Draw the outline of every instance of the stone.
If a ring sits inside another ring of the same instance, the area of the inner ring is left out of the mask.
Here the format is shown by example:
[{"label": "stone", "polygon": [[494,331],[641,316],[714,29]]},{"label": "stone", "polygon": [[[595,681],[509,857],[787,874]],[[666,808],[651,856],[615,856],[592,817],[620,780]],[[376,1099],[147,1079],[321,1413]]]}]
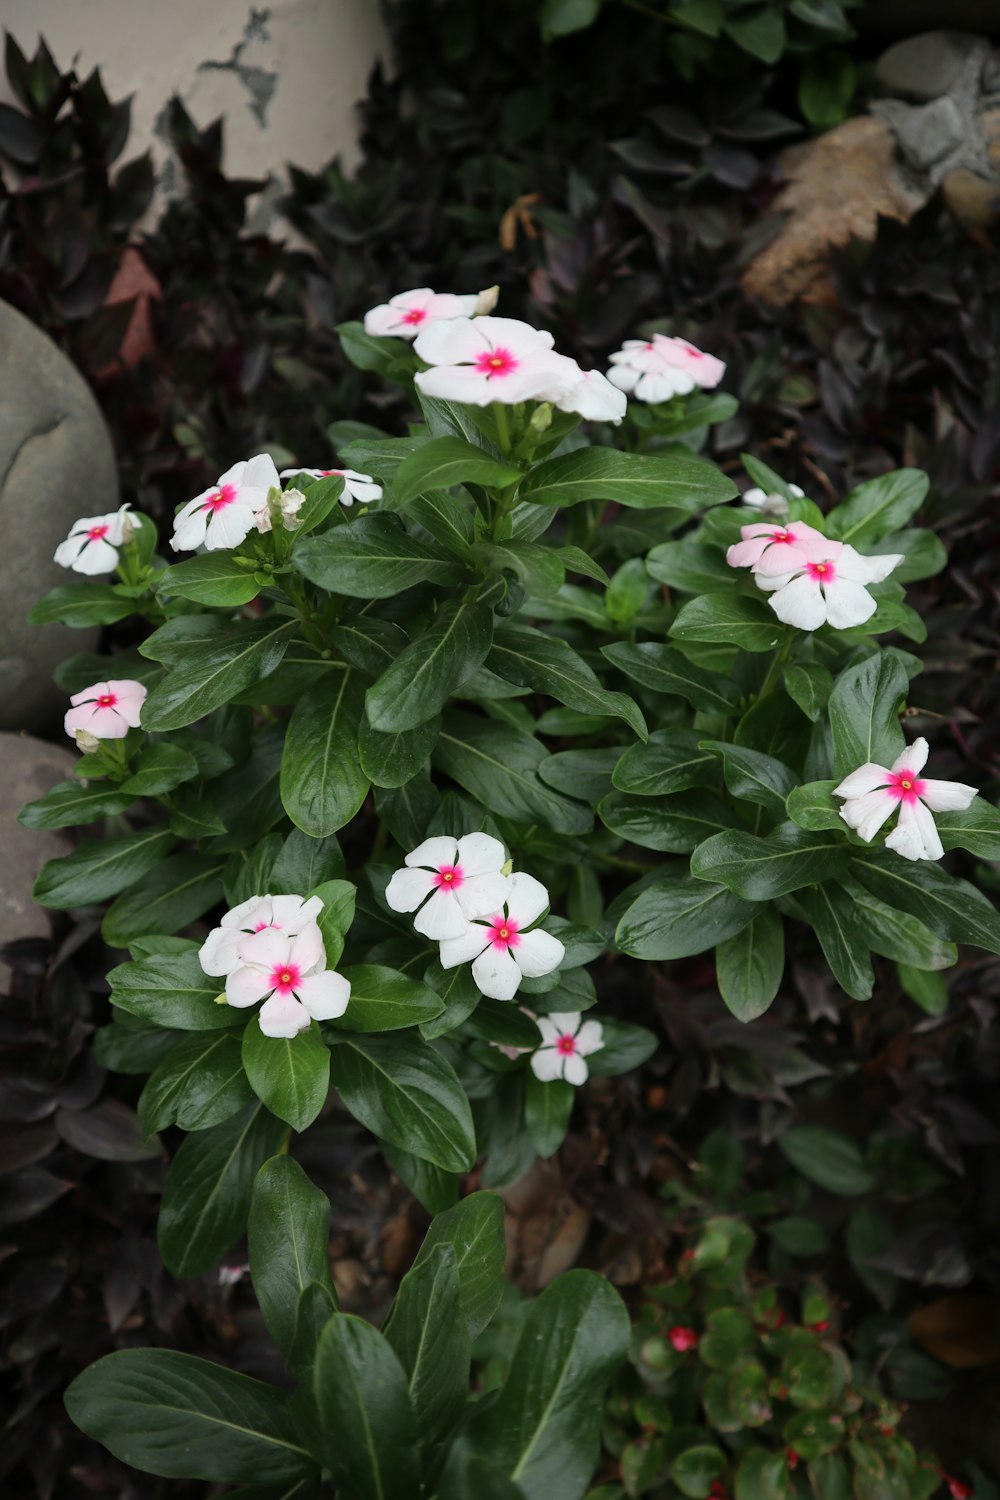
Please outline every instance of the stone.
[{"label": "stone", "polygon": [[947,94],[958,80],[969,57],[984,46],[980,39],[966,32],[952,31],[934,31],[911,37],[888,48],[875,63],[874,78],[881,93],[917,102],[928,102]]},{"label": "stone", "polygon": [[[44,796],[56,783],[70,778],[79,757],[75,751],[24,735],[0,732],[0,765],[4,770],[0,782],[0,945],[22,938],[50,936],[50,915],[32,901],[32,887],[45,861],[69,853],[72,844],[67,831],[33,831],[18,823],[17,814],[26,803]],[[9,967],[0,962],[0,990],[6,989],[10,975]]]},{"label": "stone", "polygon": [[909,164],[915,171],[930,173],[935,165],[951,154],[962,149],[966,139],[966,129],[961,112],[953,99],[946,96],[919,107],[897,106],[896,117],[890,119],[901,151]]},{"label": "stone", "polygon": [[941,184],[942,193],[949,208],[958,220],[968,229],[985,229],[995,221],[1000,211],[1000,180],[985,178],[965,167],[959,167],[946,175]]},{"label": "stone", "polygon": [[53,552],[78,516],[111,512],[119,503],[114,452],[99,407],[80,373],[50,339],[18,311],[0,301],[0,520],[4,542],[0,557],[0,730],[54,730],[67,703],[50,679],[55,666],[70,654],[95,649],[97,633],[57,625],[29,626],[24,618],[31,605],[50,589],[77,576],[53,563]]},{"label": "stone", "polygon": [[790,148],[782,157],[781,170],[787,182],[773,206],[788,217],[779,232],[751,262],[741,278],[744,291],[774,305],[785,305],[796,300],[833,305],[837,299],[828,263],[830,247],[846,245],[853,236],[873,241],[879,215],[907,222],[926,200],[929,195],[904,181],[894,166],[895,138],[886,119],[856,116],[810,142]]}]

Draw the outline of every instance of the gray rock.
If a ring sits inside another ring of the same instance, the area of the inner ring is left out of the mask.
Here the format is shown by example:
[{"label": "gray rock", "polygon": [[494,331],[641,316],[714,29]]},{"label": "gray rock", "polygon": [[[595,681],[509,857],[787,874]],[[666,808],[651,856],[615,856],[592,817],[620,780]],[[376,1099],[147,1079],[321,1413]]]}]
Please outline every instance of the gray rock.
[{"label": "gray rock", "polygon": [[930,101],[948,93],[958,80],[969,57],[984,48],[981,39],[966,32],[946,31],[933,31],[909,38],[894,45],[881,55],[875,66],[875,80],[880,90],[886,94],[918,102]]},{"label": "gray rock", "polygon": [[966,125],[960,110],[952,98],[946,96],[923,106],[901,107],[896,118],[891,120],[901,151],[911,167],[922,172],[930,172],[934,166],[961,149],[966,140]]},{"label": "gray rock", "polygon": [[100,410],[82,376],[48,337],[14,309],[0,301],[0,514],[4,543],[0,556],[0,730],[55,728],[67,701],[50,679],[56,664],[73,653],[95,649],[96,632],[73,630],[59,625],[29,626],[24,619],[29,607],[51,588],[78,578],[52,561],[53,552],[78,517],[113,511],[119,503],[114,453]]},{"label": "gray rock", "polygon": [[[26,803],[42,796],[58,782],[69,778],[79,757],[75,751],[22,735],[0,733],[0,936],[0,945],[20,938],[49,936],[50,926],[48,914],[31,900],[32,887],[43,864],[49,859],[70,852],[70,840],[67,832],[31,831],[17,822],[17,814]],[[10,975],[7,967],[0,962],[0,988],[5,988]]]}]

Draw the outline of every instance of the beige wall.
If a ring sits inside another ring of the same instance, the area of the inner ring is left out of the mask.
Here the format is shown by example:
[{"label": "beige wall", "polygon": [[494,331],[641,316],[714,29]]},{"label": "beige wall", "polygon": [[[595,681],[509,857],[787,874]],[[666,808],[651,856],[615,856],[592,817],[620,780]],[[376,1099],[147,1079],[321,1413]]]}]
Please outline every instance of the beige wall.
[{"label": "beige wall", "polygon": [[[114,100],[134,92],[131,134],[125,158],[152,146],[161,168],[168,152],[156,135],[156,119],[168,98],[178,92],[195,121],[203,126],[222,113],[225,118],[225,168],[229,175],[261,176],[279,172],[287,161],[314,170],[339,152],[349,165],[357,156],[355,103],[364,95],[368,71],[385,46],[376,0],[153,0],[0,0],[0,20],[30,57],[39,33],[43,34],[60,68],[73,63],[82,77],[98,66],[108,93]],[[10,99],[6,78],[0,80],[0,99]]]}]

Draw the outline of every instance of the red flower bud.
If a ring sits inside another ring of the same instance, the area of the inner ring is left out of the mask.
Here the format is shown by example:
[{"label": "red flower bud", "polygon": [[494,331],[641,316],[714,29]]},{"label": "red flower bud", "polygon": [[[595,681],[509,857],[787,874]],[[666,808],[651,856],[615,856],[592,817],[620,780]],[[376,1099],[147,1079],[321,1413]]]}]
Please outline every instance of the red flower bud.
[{"label": "red flower bud", "polygon": [[712,1482],[709,1494],[712,1500],[730,1500],[724,1482],[721,1480],[716,1480]]},{"label": "red flower bud", "polygon": [[974,1500],[975,1491],[973,1487],[955,1478],[944,1475],[952,1500]]},{"label": "red flower bud", "polygon": [[785,1457],[786,1464],[789,1470],[793,1470],[798,1466],[799,1460],[799,1456],[796,1450],[790,1447],[786,1450]]},{"label": "red flower bud", "polygon": [[685,1353],[697,1348],[699,1338],[696,1330],[690,1327],[678,1325],[670,1329],[668,1336],[673,1349],[680,1353]]},{"label": "red flower bud", "polygon": [[830,1322],[827,1320],[821,1320],[813,1324],[813,1330],[817,1333],[821,1334],[827,1332],[830,1327]]}]

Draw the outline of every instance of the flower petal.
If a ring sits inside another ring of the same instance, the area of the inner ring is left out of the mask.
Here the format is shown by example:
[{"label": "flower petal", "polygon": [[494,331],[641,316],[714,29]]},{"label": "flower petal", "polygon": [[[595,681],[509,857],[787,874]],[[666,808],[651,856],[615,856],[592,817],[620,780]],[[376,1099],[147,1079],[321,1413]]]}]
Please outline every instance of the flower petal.
[{"label": "flower petal", "polygon": [[515,951],[515,960],[525,977],[538,977],[551,972],[558,967],[565,955],[565,948],[562,942],[552,935],[539,928],[522,934]]},{"label": "flower petal", "polygon": [[510,877],[507,900],[508,915],[515,919],[521,928],[527,927],[541,916],[549,904],[549,894],[547,888],[534,877],[523,872],[517,872]]},{"label": "flower petal", "polygon": [[415,352],[426,364],[437,366],[450,366],[462,363],[473,363],[481,354],[491,352],[492,345],[482,325],[485,319],[458,318],[450,320],[436,321],[419,333],[414,345]]},{"label": "flower petal", "polygon": [[348,980],[338,973],[328,970],[321,973],[308,976],[300,981],[296,988],[296,994],[311,1016],[318,1021],[328,1020],[340,1017],[347,1009],[351,992],[351,986]]},{"label": "flower petal", "polygon": [[587,1081],[589,1070],[584,1056],[578,1053],[574,1053],[565,1058],[564,1063],[563,1075],[566,1081],[575,1086],[579,1086]]},{"label": "flower petal", "polygon": [[288,935],[293,936],[308,924],[316,922],[323,908],[322,899],[316,895],[306,900],[299,896],[286,894],[273,897],[271,921]]},{"label": "flower petal", "polygon": [[929,753],[929,746],[926,738],[921,736],[914,740],[910,746],[894,761],[891,769],[895,772],[906,771],[917,773],[922,770],[927,761]]},{"label": "flower petal", "polygon": [[450,836],[435,836],[425,840],[406,856],[404,862],[407,867],[421,866],[437,868],[442,864],[455,864],[458,845],[458,841]]},{"label": "flower petal", "polygon": [[262,895],[249,898],[228,911],[221,919],[221,926],[225,928],[236,928],[244,930],[252,930],[258,921],[267,926],[272,922],[272,899],[270,895]]},{"label": "flower petal", "polygon": [[512,1000],[522,979],[521,971],[507,948],[498,949],[490,945],[474,961],[472,967],[473,977],[483,995],[498,1000]]},{"label": "flower petal", "polygon": [[434,887],[434,876],[431,871],[418,868],[408,869],[404,867],[394,873],[386,887],[385,898],[391,909],[398,912],[414,912]]},{"label": "flower petal", "polygon": [[[535,1019],[545,1045],[555,1045],[560,1034],[568,1028],[563,1024],[567,1019],[566,1015],[560,1016],[539,1016]],[[574,1020],[579,1021],[578,1013]]]},{"label": "flower petal", "polygon": [[227,976],[242,964],[237,950],[244,933],[235,928],[219,926],[211,931],[199,951],[199,961],[204,972],[213,977]]},{"label": "flower petal", "polygon": [[255,524],[254,510],[248,505],[236,502],[215,512],[206,529],[205,544],[207,550],[233,549],[243,542]]},{"label": "flower petal", "polygon": [[877,611],[877,602],[861,583],[838,576],[832,583],[825,585],[827,621],[834,629],[846,629],[864,623]]},{"label": "flower petal", "polygon": [[885,846],[907,859],[914,860],[924,859],[935,860],[941,858],[944,852],[932,815],[918,799],[912,803],[901,803],[898,826],[886,837]]},{"label": "flower petal", "polygon": [[417,932],[435,941],[459,938],[463,935],[467,926],[467,919],[457,901],[454,892],[446,888],[438,887],[414,918],[414,927]]},{"label": "flower petal", "polygon": [[464,836],[458,840],[455,862],[461,865],[465,876],[485,875],[497,873],[506,861],[506,852],[502,842],[482,832],[476,832]]},{"label": "flower petal", "polygon": [[462,935],[440,941],[439,959],[443,968],[448,969],[476,958],[489,944],[488,928],[477,924],[469,923]]},{"label": "flower petal", "polygon": [[930,809],[935,812],[955,811],[967,809],[977,794],[976,788],[966,784],[931,779],[924,782],[924,788],[920,795],[920,800]]},{"label": "flower petal", "polygon": [[241,937],[239,945],[240,955],[244,962],[269,968],[290,963],[290,941],[286,934],[275,928],[267,928],[261,931]]},{"label": "flower petal", "polygon": [[311,922],[303,926],[296,936],[291,938],[288,951],[290,961],[299,966],[300,970],[304,973],[325,965],[326,958],[322,934],[316,922]]},{"label": "flower petal", "polygon": [[564,1060],[563,1056],[552,1046],[538,1049],[531,1055],[530,1064],[533,1074],[542,1082],[554,1081],[562,1077]]},{"label": "flower petal", "polygon": [[497,874],[478,875],[464,881],[454,894],[459,907],[468,919],[493,915],[500,912],[508,897],[510,888],[510,878]]},{"label": "flower petal", "polygon": [[847,776],[833,790],[832,795],[845,798],[857,798],[889,784],[890,770],[869,761]]},{"label": "flower petal", "polygon": [[274,990],[268,974],[263,968],[243,966],[230,973],[226,978],[225,991],[228,1003],[236,1008],[246,1008],[256,1003]]},{"label": "flower petal", "polygon": [[865,842],[869,842],[892,814],[898,805],[897,801],[886,789],[878,789],[864,795],[848,800],[840,810],[840,816],[847,825],[855,830]]},{"label": "flower petal", "polygon": [[310,1026],[310,1015],[304,1006],[291,995],[280,995],[276,993],[263,1005],[259,1013],[259,1023],[262,1034],[269,1037],[291,1039]]},{"label": "flower petal", "polygon": [[768,602],[776,615],[782,622],[804,630],[815,630],[823,624],[827,617],[827,608],[818,585],[807,575],[802,575],[774,591],[769,597]]},{"label": "flower petal", "polygon": [[602,1049],[604,1045],[602,1023],[589,1019],[581,1027],[576,1036],[577,1049],[583,1055],[588,1055]]}]

